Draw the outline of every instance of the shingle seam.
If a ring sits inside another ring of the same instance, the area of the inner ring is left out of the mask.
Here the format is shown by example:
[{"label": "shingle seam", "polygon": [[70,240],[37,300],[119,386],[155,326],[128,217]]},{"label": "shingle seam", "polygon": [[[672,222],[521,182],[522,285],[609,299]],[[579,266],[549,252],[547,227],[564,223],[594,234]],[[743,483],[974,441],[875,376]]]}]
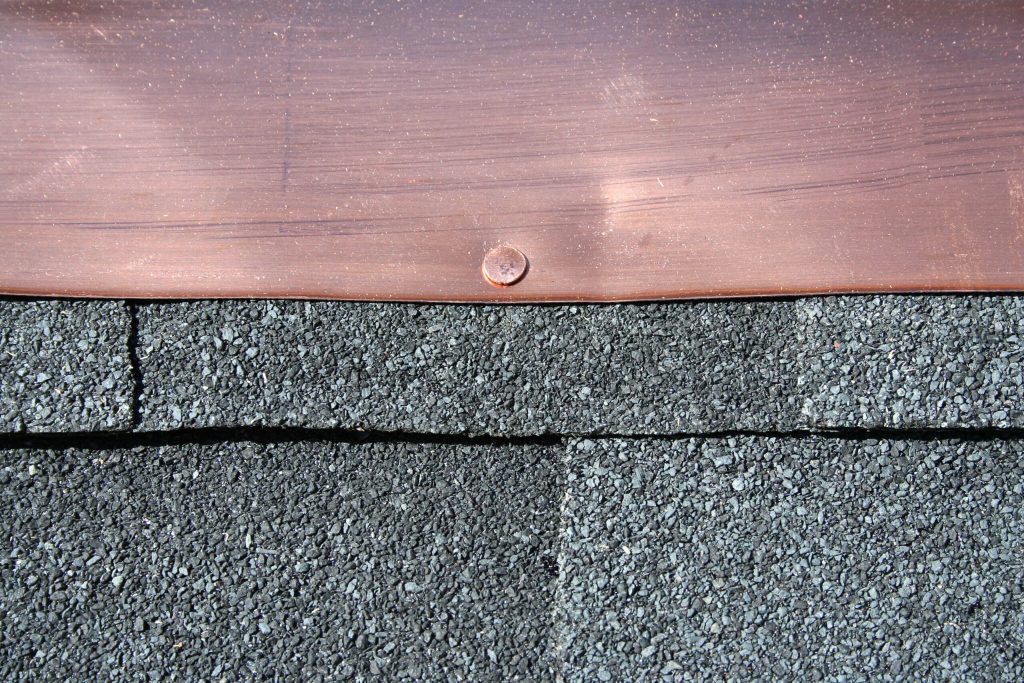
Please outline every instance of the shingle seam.
[{"label": "shingle seam", "polygon": [[158,431],[124,432],[27,432],[0,434],[0,450],[32,448],[58,450],[67,448],[97,450],[188,445],[209,445],[242,443],[246,442],[272,444],[301,443],[391,443],[481,446],[561,446],[564,440],[560,435],[499,437],[456,434],[443,434],[270,427],[211,427]]},{"label": "shingle seam", "polygon": [[565,683],[565,653],[570,635],[570,626],[566,620],[568,598],[566,594],[564,581],[567,562],[567,556],[565,538],[568,515],[566,508],[570,495],[570,486],[569,477],[572,467],[572,458],[570,452],[572,440],[567,438],[561,452],[559,465],[561,478],[559,489],[560,496],[556,503],[558,507],[558,524],[555,537],[555,546],[557,562],[557,572],[550,610],[550,628],[544,653],[554,668],[554,683]]},{"label": "shingle seam", "polygon": [[142,405],[144,386],[144,380],[141,363],[138,355],[139,341],[139,323],[137,305],[134,301],[126,301],[125,305],[129,318],[129,330],[127,344],[132,383],[131,422],[131,431],[138,431],[142,425]]},{"label": "shingle seam", "polygon": [[225,444],[249,442],[274,444],[308,442],[433,444],[441,445],[530,446],[558,446],[570,440],[663,442],[696,439],[719,439],[753,437],[786,440],[821,438],[855,442],[881,440],[924,441],[1024,441],[1024,428],[930,428],[912,429],[878,428],[807,429],[775,431],[753,430],[735,430],[680,432],[670,434],[598,433],[561,433],[536,436],[505,436],[389,431],[372,431],[258,426],[254,427],[215,427],[133,432],[27,432],[0,434],[0,450],[32,448],[57,449],[72,448],[97,450],[194,444]]}]

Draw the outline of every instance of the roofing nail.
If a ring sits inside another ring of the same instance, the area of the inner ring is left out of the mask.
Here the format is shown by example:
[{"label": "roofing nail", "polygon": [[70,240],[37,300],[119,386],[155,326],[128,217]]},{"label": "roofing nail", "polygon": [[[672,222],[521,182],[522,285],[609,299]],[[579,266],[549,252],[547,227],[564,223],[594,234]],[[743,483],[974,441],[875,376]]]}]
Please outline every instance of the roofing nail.
[{"label": "roofing nail", "polygon": [[491,284],[497,287],[505,287],[513,285],[524,277],[528,266],[528,260],[522,252],[510,246],[500,246],[492,249],[485,255],[482,266],[482,272],[485,279]]}]

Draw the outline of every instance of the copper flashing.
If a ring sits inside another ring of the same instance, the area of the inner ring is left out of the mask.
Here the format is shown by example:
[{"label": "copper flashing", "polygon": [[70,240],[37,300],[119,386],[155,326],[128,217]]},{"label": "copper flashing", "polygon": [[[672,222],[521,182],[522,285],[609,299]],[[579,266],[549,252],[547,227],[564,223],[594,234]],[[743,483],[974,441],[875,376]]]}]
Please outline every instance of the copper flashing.
[{"label": "copper flashing", "polygon": [[[410,2],[377,4],[197,2],[60,3],[0,1],[0,292],[17,294],[131,297],[296,297],[419,301],[590,301],[867,291],[1003,291],[1024,289],[1024,4],[1013,2],[790,3],[769,2]],[[508,243],[529,256],[529,274],[513,286],[496,288],[480,275],[486,253]]]}]

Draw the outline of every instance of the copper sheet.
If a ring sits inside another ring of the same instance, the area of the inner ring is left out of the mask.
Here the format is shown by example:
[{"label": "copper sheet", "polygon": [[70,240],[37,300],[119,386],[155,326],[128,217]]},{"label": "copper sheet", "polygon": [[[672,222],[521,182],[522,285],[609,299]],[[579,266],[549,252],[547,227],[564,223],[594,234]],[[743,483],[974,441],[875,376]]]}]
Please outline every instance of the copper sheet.
[{"label": "copper sheet", "polygon": [[[830,292],[1024,290],[1024,2],[607,2],[494,2],[414,1],[365,3],[32,1],[0,2],[0,291],[15,294],[132,297],[300,297],[393,300],[480,301],[618,300]],[[512,287],[495,288],[481,274],[483,255],[497,246],[513,246],[528,258],[529,272]]]}]

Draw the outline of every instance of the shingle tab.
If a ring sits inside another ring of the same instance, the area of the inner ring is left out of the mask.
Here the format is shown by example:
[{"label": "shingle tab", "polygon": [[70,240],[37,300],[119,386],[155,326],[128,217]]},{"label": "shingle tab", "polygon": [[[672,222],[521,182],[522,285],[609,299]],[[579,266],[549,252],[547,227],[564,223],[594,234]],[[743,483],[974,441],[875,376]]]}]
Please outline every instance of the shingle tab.
[{"label": "shingle tab", "polygon": [[390,680],[675,680],[863,678],[873,679],[1021,680],[1024,660],[1022,538],[1024,452],[1019,441],[889,441],[746,437],[727,439],[582,439],[567,447],[309,442],[262,444],[245,442],[81,451],[0,450],[0,519],[5,520],[0,567],[0,614],[3,618],[1,674],[56,678],[132,677],[383,678]]},{"label": "shingle tab", "polygon": [[891,296],[887,297],[840,297],[804,300],[800,303],[802,328],[806,331],[808,350],[804,371],[805,383],[801,393],[804,401],[803,421],[810,426],[913,428],[977,427],[1024,427],[1024,297]]},{"label": "shingle tab", "polygon": [[110,301],[4,300],[0,302],[0,414],[0,431],[60,432],[131,429],[132,424],[133,380],[128,346],[130,318],[123,303]]},{"label": "shingle tab", "polygon": [[140,307],[140,356],[144,381],[142,412],[145,429],[191,426],[280,425],[445,433],[527,434],[556,433],[668,434],[731,430],[789,430],[805,427],[953,427],[1024,426],[1024,387],[1021,337],[1024,332],[1024,298],[891,296],[600,306],[494,307],[278,302],[216,302],[153,304]]},{"label": "shingle tab", "polygon": [[562,519],[556,646],[566,681],[625,680],[1021,680],[1024,675],[1024,614],[1018,597],[1024,585],[1024,518],[1024,450],[1019,442],[873,441],[744,438],[723,440],[679,440],[577,441],[569,449]]},{"label": "shingle tab", "polygon": [[16,674],[58,680],[109,678],[241,679],[538,680],[549,676],[544,653],[550,633],[558,515],[559,452],[550,448],[304,442],[266,445],[247,443],[139,448],[113,451],[0,451],[0,517],[4,522],[0,567],[1,673],[5,680]]},{"label": "shingle tab", "polygon": [[796,369],[784,339],[794,323],[792,307],[758,302],[672,306],[495,307],[380,305],[324,303],[225,303],[150,305],[140,310],[141,342],[139,353],[144,375],[143,422],[149,429],[189,425],[279,424],[427,432],[521,434],[592,432],[673,432],[683,429],[759,428],[794,419],[801,407],[787,396]]}]

